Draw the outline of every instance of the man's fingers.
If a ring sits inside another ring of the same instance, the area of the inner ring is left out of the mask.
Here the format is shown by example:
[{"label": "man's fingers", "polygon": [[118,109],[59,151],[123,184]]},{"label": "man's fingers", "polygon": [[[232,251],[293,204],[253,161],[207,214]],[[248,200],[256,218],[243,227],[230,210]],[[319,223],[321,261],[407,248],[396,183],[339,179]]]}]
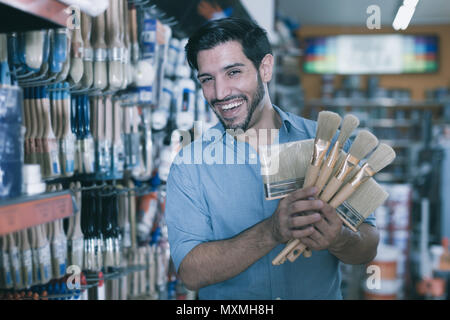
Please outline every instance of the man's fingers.
[{"label": "man's fingers", "polygon": [[291,193],[285,198],[287,202],[293,202],[298,200],[307,199],[316,195],[317,191],[317,187],[308,187],[310,188],[299,189]]},{"label": "man's fingers", "polygon": [[301,216],[291,216],[289,220],[289,226],[291,229],[304,227],[315,223],[321,220],[321,218],[320,214],[316,213],[313,214]]},{"label": "man's fingers", "polygon": [[308,211],[317,211],[322,209],[324,204],[323,205],[323,201],[319,200],[297,200],[299,201],[291,202],[288,208],[290,214]]},{"label": "man's fingers", "polygon": [[314,228],[313,227],[309,227],[304,229],[298,230],[293,230],[291,231],[292,237],[297,239],[304,238],[305,238],[309,236],[314,232]]}]

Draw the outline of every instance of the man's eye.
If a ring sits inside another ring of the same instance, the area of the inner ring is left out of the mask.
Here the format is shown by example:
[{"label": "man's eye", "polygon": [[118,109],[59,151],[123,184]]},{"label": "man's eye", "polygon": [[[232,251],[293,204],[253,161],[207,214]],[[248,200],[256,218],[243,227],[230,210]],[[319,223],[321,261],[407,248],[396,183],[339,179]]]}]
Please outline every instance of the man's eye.
[{"label": "man's eye", "polygon": [[203,84],[204,84],[212,80],[212,78],[202,78],[201,80],[200,78],[200,83]]},{"label": "man's eye", "polygon": [[239,70],[233,70],[229,72],[229,76],[233,76],[238,74],[242,72]]}]

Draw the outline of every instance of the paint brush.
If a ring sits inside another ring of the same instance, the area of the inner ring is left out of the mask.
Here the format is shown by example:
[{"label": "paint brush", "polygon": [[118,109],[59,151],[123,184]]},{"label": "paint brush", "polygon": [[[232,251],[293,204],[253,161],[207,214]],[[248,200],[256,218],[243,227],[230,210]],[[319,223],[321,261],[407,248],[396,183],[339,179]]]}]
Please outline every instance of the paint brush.
[{"label": "paint brush", "polygon": [[338,159],[340,153],[345,143],[351,135],[354,130],[358,127],[359,123],[359,119],[353,115],[349,114],[343,118],[341,126],[339,135],[330,152],[322,166],[319,176],[315,184],[318,190],[318,194],[319,194],[327,182],[335,166]]},{"label": "paint brush", "polygon": [[78,210],[74,214],[73,228],[68,235],[68,256],[70,265],[76,265],[82,267],[83,265],[83,243],[84,239],[83,234],[81,228],[81,212],[82,204],[81,189],[81,185],[80,181],[75,183],[71,183],[70,189],[74,192],[77,206]]},{"label": "paint brush", "polygon": [[95,88],[101,90],[105,89],[108,85],[108,81],[107,66],[108,55],[107,46],[105,40],[105,12],[93,18],[93,27],[92,31],[94,54],[94,82],[93,84]]},{"label": "paint brush", "polygon": [[104,123],[102,127],[104,131],[104,142],[101,148],[101,158],[102,156],[106,174],[112,172],[112,165],[113,157],[112,159],[113,149],[113,126],[114,128],[113,115],[114,109],[113,107],[112,96],[105,96],[104,113]]},{"label": "paint brush", "polygon": [[32,164],[31,155],[30,145],[31,127],[30,119],[31,119],[30,113],[29,98],[30,100],[29,93],[29,88],[23,88],[23,104],[24,124],[25,128],[24,141],[24,163],[27,164]]},{"label": "paint brush", "polygon": [[26,288],[30,288],[33,284],[33,274],[32,253],[30,243],[28,237],[28,233],[26,229],[20,230],[21,243],[20,250],[21,274],[23,286]]},{"label": "paint brush", "polygon": [[386,201],[389,195],[373,178],[370,178],[359,187],[349,198],[336,208],[338,215],[342,220],[352,231],[357,232],[359,227],[371,213],[372,213]]},{"label": "paint brush", "polygon": [[72,30],[71,45],[71,63],[69,73],[70,78],[74,84],[78,84],[82,78],[84,70],[83,57],[84,50],[83,47],[83,40],[80,28],[79,27]]},{"label": "paint brush", "polygon": [[8,62],[8,52],[7,39],[7,35],[5,34],[1,34],[0,32],[0,86],[5,85],[11,85],[11,74]]},{"label": "paint brush", "polygon": [[314,146],[314,140],[305,140],[265,146],[263,145],[259,147],[260,154],[261,170],[264,186],[266,199],[271,200],[283,198],[292,192],[300,188],[303,184],[307,168],[310,162]]},{"label": "paint brush", "polygon": [[[64,220],[58,219],[53,222],[53,235],[51,241],[52,265],[52,273],[54,278],[58,279],[62,277],[66,274],[67,256],[67,238],[64,232],[62,224]],[[57,187],[53,189],[55,191],[62,190],[62,187]]]},{"label": "paint brush", "polygon": [[9,258],[11,275],[13,279],[14,287],[15,289],[19,289],[22,288],[22,281],[20,263],[19,253],[19,249],[16,243],[15,235],[13,233],[9,233],[6,237],[8,241],[8,249],[7,247]]},{"label": "paint brush", "polygon": [[103,242],[104,240],[103,249],[103,264],[106,270],[108,271],[115,266],[114,259],[114,242],[112,220],[112,212],[113,208],[112,207],[113,197],[109,196],[108,197],[104,196],[103,205],[102,207],[103,211],[102,218],[103,216],[102,227],[102,233],[104,237]]},{"label": "paint brush", "polygon": [[333,112],[327,111],[321,111],[318,116],[318,122],[316,132],[316,137],[314,141],[314,148],[310,164],[307,170],[305,181],[303,188],[310,187],[314,185],[318,177],[318,174],[324,158],[329,148],[331,141],[337,130],[341,122],[341,117],[337,114]]},{"label": "paint brush", "polygon": [[0,237],[1,242],[0,245],[0,275],[1,277],[0,282],[1,288],[8,289],[10,289],[14,287],[13,275],[12,276],[11,269],[10,258],[8,252],[8,246],[7,235]]},{"label": "paint brush", "polygon": [[[99,172],[105,174],[109,172],[111,165],[110,149],[111,147],[110,140],[107,139],[106,134],[106,126],[111,126],[111,123],[106,123],[106,117],[111,117],[112,119],[112,114],[107,115],[106,111],[112,113],[112,106],[111,95],[106,97],[99,97],[96,106],[96,117],[97,135],[96,139],[97,143],[98,165]],[[108,130],[112,130],[109,127]]]},{"label": "paint brush", "polygon": [[378,140],[373,134],[366,130],[361,130],[356,137],[354,141],[349,150],[348,154],[344,160],[340,165],[336,173],[330,180],[325,188],[319,196],[322,201],[328,202],[338,190],[343,183],[348,174],[358,165],[361,159],[362,159],[377,146]]},{"label": "paint brush", "polygon": [[82,11],[81,16],[81,30],[84,47],[83,60],[83,71],[84,69],[83,75],[81,80],[83,88],[90,88],[93,83],[93,69],[94,53],[91,42],[92,18],[88,15]]},{"label": "paint brush", "polygon": [[38,272],[38,276],[41,284],[45,284],[49,282],[52,278],[51,269],[51,252],[49,243],[47,238],[45,235],[45,225],[40,225],[36,227],[37,235],[37,241],[38,261],[39,265]]},{"label": "paint brush", "polygon": [[69,74],[70,69],[71,65],[71,53],[70,55],[71,49],[71,33],[68,29],[65,37],[66,41],[66,45],[65,48],[67,51],[65,55],[66,58],[62,66],[61,72],[57,74],[57,82],[61,82],[66,80]]},{"label": "paint brush", "polygon": [[387,144],[381,143],[377,148],[371,155],[367,160],[367,161],[356,174],[333,198],[330,202],[330,205],[335,208],[341,204],[346,199],[364,182],[381,170],[394,161],[396,155],[394,150],[389,146]]},{"label": "paint brush", "polygon": [[123,145],[121,128],[122,112],[121,107],[119,101],[114,101],[113,104],[113,146],[113,154],[112,152],[113,161],[112,163],[113,173],[118,174],[122,173],[124,169],[124,145]]},{"label": "paint brush", "polygon": [[29,31],[25,32],[25,58],[26,66],[33,71],[38,72],[40,69],[43,62],[44,46],[44,36],[45,31],[41,30],[36,31]]},{"label": "paint brush", "polygon": [[129,83],[129,65],[131,60],[131,56],[129,50],[129,45],[128,22],[128,1],[119,0],[119,14],[120,22],[119,27],[120,35],[122,46],[122,69],[123,79],[121,89],[126,89]]},{"label": "paint brush", "polygon": [[57,141],[51,125],[50,108],[49,94],[46,87],[41,87],[40,91],[41,99],[40,101],[42,105],[41,109],[43,113],[42,119],[44,120],[43,125],[44,129],[43,136],[43,156],[44,162],[46,166],[46,177],[55,177],[59,176],[61,172],[59,158]]},{"label": "paint brush", "polygon": [[43,128],[42,124],[44,121],[42,118],[41,106],[38,102],[39,96],[39,87],[33,87],[31,91],[32,98],[31,99],[32,121],[33,132],[32,136],[34,137],[35,162],[41,166],[41,172],[43,176],[46,176],[45,166],[44,165],[42,156],[43,150],[42,144]]},{"label": "paint brush", "polygon": [[121,40],[120,23],[120,10],[119,8],[121,4],[119,0],[109,0],[109,6],[106,12],[106,30],[107,36],[106,36],[109,55],[108,68],[108,72],[109,90],[116,90],[122,88],[123,76],[122,56],[123,52],[123,44]]},{"label": "paint brush", "polygon": [[71,101],[69,89],[69,85],[66,81],[63,85],[63,89],[60,93],[60,99],[58,100],[59,104],[60,112],[59,118],[61,122],[60,129],[60,138],[59,142],[61,171],[64,176],[68,177],[73,175],[75,171],[75,149],[76,137],[71,128],[72,127],[71,106]]}]

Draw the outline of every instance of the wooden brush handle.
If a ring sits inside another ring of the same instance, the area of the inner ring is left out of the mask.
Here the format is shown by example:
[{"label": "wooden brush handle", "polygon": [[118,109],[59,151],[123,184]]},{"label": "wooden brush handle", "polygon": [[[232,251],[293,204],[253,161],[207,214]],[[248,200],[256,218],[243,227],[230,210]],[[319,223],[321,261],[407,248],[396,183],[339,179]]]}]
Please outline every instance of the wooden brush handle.
[{"label": "wooden brush handle", "polygon": [[336,208],[344,202],[356,189],[350,184],[346,184],[333,198],[329,204],[334,208]]},{"label": "wooden brush handle", "polygon": [[119,7],[118,9],[119,1],[117,0],[109,0],[109,7],[106,12],[106,27],[107,25],[106,33],[107,43],[110,48],[121,47],[120,34]]},{"label": "wooden brush handle", "polygon": [[321,171],[319,176],[315,184],[315,185],[318,189],[318,194],[319,194],[327,182],[332,173],[332,172],[334,168],[329,166],[325,166],[321,168]]},{"label": "wooden brush handle", "polygon": [[94,32],[93,37],[93,44],[94,48],[106,48],[105,35],[105,28],[106,30],[105,21],[105,14],[103,13],[98,16],[94,18],[93,23],[94,28],[93,29]]},{"label": "wooden brush handle", "polygon": [[320,164],[319,166],[309,165],[306,174],[304,183],[303,188],[313,187],[318,177],[320,169]]},{"label": "wooden brush handle", "polygon": [[137,12],[135,7],[136,6],[132,5],[128,12],[129,22],[129,36],[130,40],[132,43],[136,43],[138,42],[138,38],[137,31],[138,30],[137,23]]},{"label": "wooden brush handle", "polygon": [[88,15],[82,11],[81,16],[81,31],[85,49],[86,48],[90,48],[92,47],[90,42],[91,38],[92,20],[92,18]]},{"label": "wooden brush handle", "polygon": [[272,264],[275,265],[281,265],[286,259],[286,255],[294,248],[299,244],[300,244],[300,240],[296,239],[291,239],[293,240],[290,240],[281,252],[272,260]]},{"label": "wooden brush handle", "polygon": [[301,254],[307,250],[309,251],[306,246],[302,243],[301,242],[287,254],[287,258],[290,262],[294,262]]},{"label": "wooden brush handle", "polygon": [[342,184],[342,181],[337,179],[336,177],[332,177],[326,187],[321,194],[319,198],[323,201],[325,202],[329,202],[329,201],[335,194],[339,189]]}]

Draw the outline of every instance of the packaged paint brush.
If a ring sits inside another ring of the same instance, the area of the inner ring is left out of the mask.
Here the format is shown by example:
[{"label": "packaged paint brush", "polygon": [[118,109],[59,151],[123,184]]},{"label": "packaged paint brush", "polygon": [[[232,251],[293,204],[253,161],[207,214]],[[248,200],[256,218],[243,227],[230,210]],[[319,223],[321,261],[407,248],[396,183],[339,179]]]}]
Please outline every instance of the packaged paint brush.
[{"label": "packaged paint brush", "polygon": [[84,242],[83,234],[81,228],[81,211],[82,207],[81,186],[81,182],[71,183],[70,189],[74,192],[77,206],[78,210],[74,214],[74,220],[73,227],[68,234],[68,261],[69,265],[75,265],[81,268],[83,267],[83,240]]},{"label": "packaged paint brush", "polygon": [[22,283],[25,288],[30,288],[33,284],[33,272],[32,257],[32,253],[30,243],[28,237],[28,233],[26,229],[25,229],[20,232],[21,241],[20,254],[21,271]]},{"label": "packaged paint brush", "polygon": [[14,287],[13,273],[11,271],[11,262],[10,257],[8,251],[8,244],[7,237],[6,235],[0,238],[1,242],[0,251],[0,277],[1,275],[0,283],[1,287],[6,289],[10,289]]},{"label": "packaged paint brush", "polygon": [[88,15],[82,11],[81,16],[81,30],[83,41],[84,46],[83,59],[83,68],[84,72],[81,81],[83,88],[89,88],[92,86],[94,78],[93,77],[93,70],[94,52],[91,43],[92,18]]}]

